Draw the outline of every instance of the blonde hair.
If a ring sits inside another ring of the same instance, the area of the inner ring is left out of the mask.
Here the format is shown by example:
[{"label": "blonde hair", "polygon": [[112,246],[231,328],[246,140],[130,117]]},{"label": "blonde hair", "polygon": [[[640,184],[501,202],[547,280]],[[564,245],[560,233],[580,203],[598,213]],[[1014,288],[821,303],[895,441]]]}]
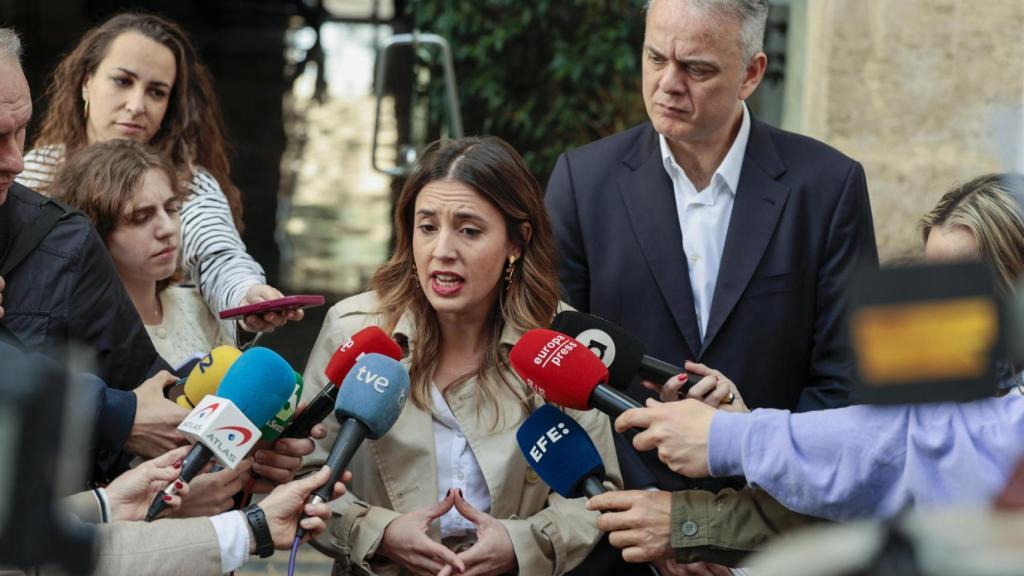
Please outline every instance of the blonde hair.
[{"label": "blonde hair", "polygon": [[931,211],[922,216],[920,223],[923,241],[927,242],[931,230],[936,227],[951,229],[959,227],[968,230],[977,242],[983,259],[996,273],[997,290],[1004,295],[1012,293],[1015,285],[1024,270],[1024,222],[1014,193],[1024,191],[1024,176],[1012,173],[1000,174],[988,174],[976,178],[947,192]]},{"label": "blonde hair", "polygon": [[[498,345],[505,325],[521,331],[548,326],[555,312],[559,299],[555,245],[540,186],[525,166],[521,157],[510,145],[494,136],[433,143],[427,150],[417,169],[405,184],[396,205],[394,220],[397,242],[394,254],[374,275],[372,285],[380,300],[380,311],[390,332],[404,313],[411,313],[416,324],[410,374],[412,381],[411,399],[419,407],[426,410],[430,403],[431,378],[437,366],[441,335],[437,316],[415,278],[412,243],[415,203],[418,194],[429,183],[442,180],[456,181],[470,186],[504,215],[510,241],[521,247],[521,257],[515,261],[513,278],[510,287],[502,276],[499,299],[490,319],[489,338],[481,364],[475,374],[466,374],[460,382],[475,375],[483,385],[478,390],[484,405],[501,415],[492,385],[504,385],[520,399],[524,413],[528,413],[531,391],[519,382],[509,380],[507,352]],[[520,226],[528,222],[533,232],[528,239],[523,237]],[[497,375],[498,383],[491,383],[491,374]]]}]

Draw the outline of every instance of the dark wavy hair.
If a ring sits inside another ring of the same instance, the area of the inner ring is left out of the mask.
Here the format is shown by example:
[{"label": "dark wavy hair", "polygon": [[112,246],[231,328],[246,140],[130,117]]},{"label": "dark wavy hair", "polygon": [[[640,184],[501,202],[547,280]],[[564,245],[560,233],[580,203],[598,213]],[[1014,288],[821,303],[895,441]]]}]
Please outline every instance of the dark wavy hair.
[{"label": "dark wavy hair", "polygon": [[[411,313],[417,323],[410,373],[412,381],[411,399],[422,409],[430,407],[430,380],[437,365],[441,337],[437,316],[415,278],[412,241],[416,198],[422,189],[431,182],[446,180],[464,183],[475,190],[504,216],[510,241],[518,245],[522,251],[509,288],[503,274],[496,308],[491,316],[490,341],[479,369],[465,378],[476,376],[484,384],[478,391],[484,402],[498,413],[496,396],[489,388],[492,374],[522,400],[523,407],[528,413],[529,389],[517,382],[508,380],[508,353],[499,346],[501,334],[507,324],[520,332],[548,326],[557,308],[559,296],[555,242],[543,201],[542,189],[513,147],[497,137],[471,137],[433,143],[426,151],[417,168],[405,184],[396,205],[393,223],[397,238],[395,253],[373,276],[372,285],[379,298],[384,323],[390,332],[404,313]],[[529,238],[523,237],[520,226],[529,222],[532,232]]]},{"label": "dark wavy hair", "polygon": [[240,232],[243,228],[241,192],[230,180],[229,150],[222,115],[210,73],[200,61],[184,30],[174,22],[152,14],[130,12],[116,15],[86,33],[70,53],[65,56],[56,69],[46,92],[48,104],[39,133],[32,146],[63,145],[69,155],[88,144],[81,88],[87,77],[95,72],[115,39],[124,33],[133,32],[140,34],[168,48],[175,57],[176,79],[170,95],[170,102],[160,127],[148,144],[165,155],[173,162],[181,177],[191,178],[195,167],[201,167],[210,172],[222,188],[230,206],[235,224]]}]

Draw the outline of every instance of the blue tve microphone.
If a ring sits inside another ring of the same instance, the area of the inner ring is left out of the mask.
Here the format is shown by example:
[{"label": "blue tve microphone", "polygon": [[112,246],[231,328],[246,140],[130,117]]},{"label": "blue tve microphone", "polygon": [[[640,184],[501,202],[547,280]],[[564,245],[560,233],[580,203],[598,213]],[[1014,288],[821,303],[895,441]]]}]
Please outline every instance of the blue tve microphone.
[{"label": "blue tve microphone", "polygon": [[573,418],[551,405],[545,404],[533,412],[520,426],[516,434],[519,446],[526,460],[544,482],[559,494],[567,498],[576,498],[582,496],[593,497],[606,491],[602,483],[605,473],[603,462],[594,444],[586,432]]},{"label": "blue tve microphone", "polygon": [[[190,482],[215,455],[226,466],[234,467],[259,438],[259,429],[278,412],[291,396],[295,383],[294,370],[281,356],[266,348],[254,347],[244,353],[228,369],[215,395],[208,395],[185,419],[179,429],[187,434],[191,431],[197,441],[182,463],[180,480]],[[162,495],[177,493],[172,483],[156,496],[145,518],[150,521],[166,508]]]},{"label": "blue tve microphone", "polygon": [[[408,396],[410,384],[408,372],[398,361],[382,354],[371,353],[361,356],[345,377],[339,391],[335,406],[335,415],[341,425],[337,438],[325,463],[331,469],[329,481],[311,495],[309,503],[324,502],[332,498],[334,486],[363,440],[367,438],[377,439],[387,433],[400,416]],[[299,527],[296,537],[301,537],[304,531]]]}]

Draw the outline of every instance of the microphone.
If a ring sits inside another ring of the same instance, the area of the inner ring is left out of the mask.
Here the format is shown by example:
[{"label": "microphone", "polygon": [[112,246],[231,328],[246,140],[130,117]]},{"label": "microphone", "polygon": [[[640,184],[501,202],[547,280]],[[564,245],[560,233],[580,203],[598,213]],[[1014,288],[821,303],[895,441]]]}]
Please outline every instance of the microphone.
[{"label": "microphone", "polygon": [[615,418],[627,409],[642,407],[635,400],[606,385],[609,373],[604,364],[580,342],[569,336],[547,329],[535,329],[526,332],[512,348],[509,355],[510,363],[517,374],[542,397],[555,404],[579,410],[588,410],[593,407]]},{"label": "microphone", "polygon": [[281,433],[284,438],[303,438],[308,437],[313,426],[321,421],[334,409],[340,385],[361,356],[370,353],[379,353],[399,361],[402,356],[402,350],[395,341],[377,326],[369,326],[357,332],[339,347],[329,361],[325,369],[325,374],[330,385],[324,387],[297,418]]},{"label": "microphone", "polygon": [[[309,503],[325,502],[331,498],[334,486],[364,439],[378,439],[389,431],[401,414],[408,396],[410,384],[408,372],[397,360],[381,354],[369,353],[362,356],[349,371],[339,391],[335,407],[335,415],[341,425],[338,435],[325,463],[330,469],[330,476],[327,482],[311,494]],[[299,526],[295,537],[301,538],[305,531]]]},{"label": "microphone", "polygon": [[[609,368],[609,385],[619,390],[624,390],[628,388],[634,376],[638,375],[643,379],[660,384],[675,376],[685,372],[682,368],[644,354],[644,345],[641,340],[615,324],[597,316],[576,311],[567,310],[556,315],[551,325],[552,329],[570,336],[579,341],[592,351]],[[689,388],[701,380],[702,376],[687,371],[687,381],[679,393],[684,396]]]},{"label": "microphone", "polygon": [[301,397],[304,384],[302,376],[298,372],[293,371],[295,384],[291,395],[282,408],[263,425],[260,430],[262,440],[272,443],[277,440],[289,425],[294,415]]},{"label": "microphone", "polygon": [[192,409],[207,395],[216,392],[226,372],[243,353],[233,346],[220,346],[215,348],[195,365],[187,377],[179,380],[175,385],[170,388],[168,397],[172,399],[180,406],[187,409]]},{"label": "microphone", "polygon": [[566,498],[576,498],[582,496],[593,497],[607,491],[602,483],[605,473],[603,462],[594,444],[587,433],[572,417],[546,403],[533,412],[520,426],[516,433],[517,442],[526,460],[544,482],[556,492]]},{"label": "microphone", "polygon": [[[196,442],[182,463],[180,479],[186,482],[191,481],[212,457],[222,465],[233,470],[260,438],[259,426],[265,423],[281,408],[294,389],[294,372],[285,360],[268,348],[254,347],[242,354],[226,373],[216,395],[207,395],[179,425],[178,430]],[[172,483],[156,496],[148,511],[146,520],[151,521],[166,508],[162,495],[177,493]]]}]

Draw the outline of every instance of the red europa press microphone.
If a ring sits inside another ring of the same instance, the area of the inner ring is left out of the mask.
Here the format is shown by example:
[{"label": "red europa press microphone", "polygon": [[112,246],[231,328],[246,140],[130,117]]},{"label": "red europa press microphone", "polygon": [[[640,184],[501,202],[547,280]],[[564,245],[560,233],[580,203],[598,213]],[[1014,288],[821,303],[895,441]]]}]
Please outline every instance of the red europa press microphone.
[{"label": "red europa press microphone", "polygon": [[586,410],[594,408],[615,418],[627,409],[642,407],[638,402],[608,386],[608,368],[586,346],[570,336],[548,329],[535,329],[525,333],[512,348],[509,357],[513,369],[523,380],[549,402],[568,408]]},{"label": "red europa press microphone", "polygon": [[313,426],[321,421],[334,410],[340,387],[346,376],[362,355],[370,353],[382,354],[397,361],[402,358],[402,351],[398,344],[380,328],[376,326],[369,326],[357,332],[340,345],[327,364],[325,371],[329,384],[322,389],[301,414],[295,418],[281,435],[286,438],[304,438],[308,436]]}]

